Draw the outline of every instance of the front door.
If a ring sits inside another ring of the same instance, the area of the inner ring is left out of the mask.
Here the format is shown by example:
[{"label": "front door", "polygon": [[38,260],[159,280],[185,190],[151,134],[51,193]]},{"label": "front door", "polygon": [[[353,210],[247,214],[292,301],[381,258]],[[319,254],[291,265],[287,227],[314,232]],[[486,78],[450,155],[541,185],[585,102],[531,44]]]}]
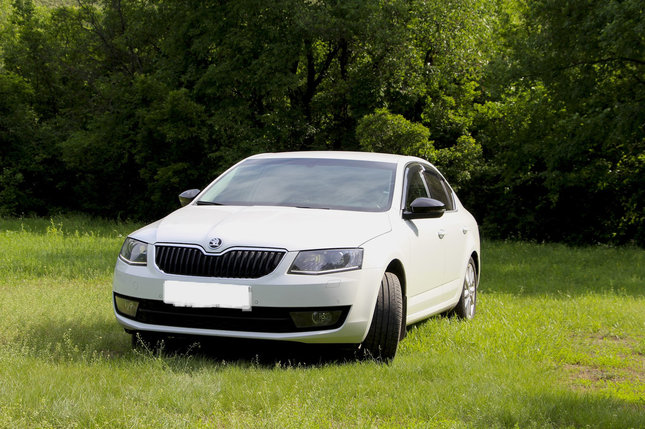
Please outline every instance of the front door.
[{"label": "front door", "polygon": [[[407,284],[408,288],[407,294],[413,301],[415,296],[425,293],[444,284],[448,280],[445,273],[446,255],[444,248],[444,233],[446,229],[444,216],[438,218],[405,220],[409,238],[410,263],[406,268]],[[423,175],[423,167],[419,164],[409,166],[406,175],[405,209],[408,209],[412,201],[418,197],[430,197]]]}]

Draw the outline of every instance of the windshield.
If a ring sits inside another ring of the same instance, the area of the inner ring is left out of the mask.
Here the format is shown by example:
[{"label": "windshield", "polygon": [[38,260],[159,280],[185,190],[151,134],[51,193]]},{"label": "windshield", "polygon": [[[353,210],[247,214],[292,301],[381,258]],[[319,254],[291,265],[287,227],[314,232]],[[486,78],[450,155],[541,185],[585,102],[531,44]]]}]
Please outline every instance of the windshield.
[{"label": "windshield", "polygon": [[302,158],[270,159],[252,159],[245,161],[224,175],[207,190],[197,204],[241,205],[245,206],[256,205],[285,206],[308,208],[331,209],[376,212],[389,210],[392,200],[396,167],[395,163],[352,160]]}]

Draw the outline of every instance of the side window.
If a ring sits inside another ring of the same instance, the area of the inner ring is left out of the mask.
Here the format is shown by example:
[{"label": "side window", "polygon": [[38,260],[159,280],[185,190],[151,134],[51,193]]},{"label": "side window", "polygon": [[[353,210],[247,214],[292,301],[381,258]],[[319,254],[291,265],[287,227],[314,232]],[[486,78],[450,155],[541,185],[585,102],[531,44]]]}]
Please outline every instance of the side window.
[{"label": "side window", "polygon": [[425,184],[422,178],[422,167],[418,165],[414,165],[409,167],[406,174],[406,189],[405,208],[409,207],[412,202],[417,198],[422,197],[428,197],[428,192],[426,188]]},{"label": "side window", "polygon": [[431,198],[441,201],[446,206],[446,210],[454,210],[454,203],[450,189],[443,179],[437,174],[430,170],[424,170],[423,175],[429,189]]}]

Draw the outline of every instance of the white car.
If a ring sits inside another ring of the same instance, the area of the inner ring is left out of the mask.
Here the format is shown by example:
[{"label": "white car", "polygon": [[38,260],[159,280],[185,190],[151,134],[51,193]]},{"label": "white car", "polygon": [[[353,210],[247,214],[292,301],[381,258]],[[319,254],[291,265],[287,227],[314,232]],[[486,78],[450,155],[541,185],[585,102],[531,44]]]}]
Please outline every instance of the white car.
[{"label": "white car", "polygon": [[409,325],[435,314],[450,311],[468,320],[474,316],[480,267],[480,243],[477,223],[436,168],[420,158],[387,154],[340,152],[298,152],[254,155],[233,166],[202,191],[192,189],[179,195],[184,206],[160,220],[135,231],[125,241],[116,264],[113,285],[115,318],[133,335],[209,336],[321,343],[356,344],[365,355],[390,361]]}]

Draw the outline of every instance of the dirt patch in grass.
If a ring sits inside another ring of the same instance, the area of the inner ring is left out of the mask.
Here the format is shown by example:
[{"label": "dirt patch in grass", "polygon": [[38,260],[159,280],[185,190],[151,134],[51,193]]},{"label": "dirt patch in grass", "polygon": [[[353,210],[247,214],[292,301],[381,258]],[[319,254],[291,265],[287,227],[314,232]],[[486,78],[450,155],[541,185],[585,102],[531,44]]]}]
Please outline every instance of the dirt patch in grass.
[{"label": "dirt patch in grass", "polygon": [[615,334],[596,332],[579,336],[574,336],[574,340],[585,343],[589,345],[598,346],[605,346],[608,344],[616,344],[626,346],[631,348],[635,348],[638,340],[637,338],[621,336]]},{"label": "dirt patch in grass", "polygon": [[[627,399],[631,398],[638,402],[645,402],[645,355],[637,348],[641,339],[596,333],[583,336],[577,336],[572,339],[586,357],[585,363],[567,363],[563,368],[566,375],[566,384],[575,390],[585,392],[618,391]],[[606,356],[615,357],[608,360]]]},{"label": "dirt patch in grass", "polygon": [[584,365],[572,364],[568,364],[563,367],[567,373],[570,386],[576,390],[597,390],[602,388],[607,381],[619,382],[627,380],[627,371],[621,370],[602,368]]}]

